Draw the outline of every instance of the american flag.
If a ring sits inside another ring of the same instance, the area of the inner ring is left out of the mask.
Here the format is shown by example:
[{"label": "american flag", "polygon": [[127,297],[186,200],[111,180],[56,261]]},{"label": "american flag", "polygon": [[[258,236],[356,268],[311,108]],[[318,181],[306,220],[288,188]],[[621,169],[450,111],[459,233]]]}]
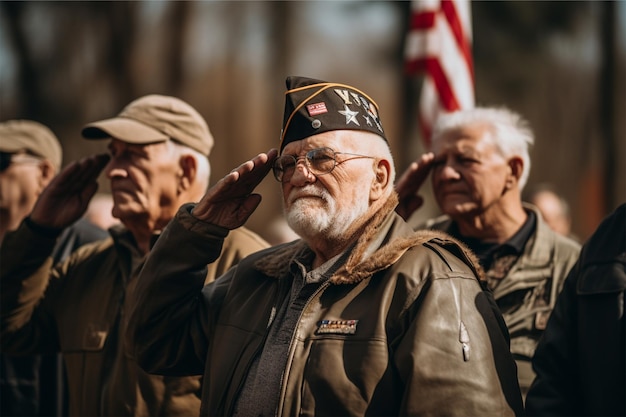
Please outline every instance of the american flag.
[{"label": "american flag", "polygon": [[410,26],[405,45],[405,65],[408,74],[420,73],[424,74],[419,107],[419,122],[426,147],[430,147],[430,138],[433,124],[440,112],[447,112],[474,107],[474,75],[471,48],[471,21],[470,0],[412,0]]}]

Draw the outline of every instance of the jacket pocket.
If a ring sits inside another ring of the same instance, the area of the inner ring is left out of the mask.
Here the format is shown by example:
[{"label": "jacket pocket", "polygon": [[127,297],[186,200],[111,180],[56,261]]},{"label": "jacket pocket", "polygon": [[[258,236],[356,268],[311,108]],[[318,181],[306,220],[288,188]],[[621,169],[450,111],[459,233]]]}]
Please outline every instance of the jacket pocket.
[{"label": "jacket pocket", "polygon": [[381,398],[391,399],[395,394],[384,388],[392,384],[381,384],[381,380],[389,377],[389,352],[387,344],[382,340],[352,340],[351,335],[324,334],[318,336],[312,341],[306,359],[302,358],[294,363],[295,368],[302,366],[302,384],[298,391],[302,397],[301,412],[305,415],[325,414],[356,415],[365,415],[369,411],[375,415],[393,414],[387,401],[377,401]]}]

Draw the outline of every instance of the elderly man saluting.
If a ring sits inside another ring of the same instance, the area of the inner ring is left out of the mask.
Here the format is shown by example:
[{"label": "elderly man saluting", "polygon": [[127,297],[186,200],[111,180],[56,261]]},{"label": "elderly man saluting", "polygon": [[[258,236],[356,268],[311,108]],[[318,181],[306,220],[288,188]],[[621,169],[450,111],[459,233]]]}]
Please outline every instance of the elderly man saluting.
[{"label": "elderly man saluting", "polygon": [[[179,98],[149,94],[132,102],[116,117],[88,124],[82,131],[84,138],[108,141],[109,154],[91,156],[70,164],[43,190],[30,214],[15,231],[6,235],[0,251],[1,339],[3,352],[15,354],[61,352],[66,364],[69,397],[69,414],[75,416],[193,416],[199,413],[200,378],[196,376],[184,378],[166,378],[145,374],[126,353],[123,341],[129,312],[135,306],[130,296],[139,270],[151,244],[183,203],[199,200],[207,189],[210,171],[208,156],[213,145],[213,138],[205,121],[197,111]],[[64,262],[54,265],[51,256],[55,243],[62,231],[81,218],[98,186],[96,181],[102,169],[110,181],[114,203],[112,214],[124,224],[110,228],[111,237],[78,249]],[[263,239],[242,227],[225,240],[221,256],[204,275],[207,281],[219,276],[242,257],[267,246]]]},{"label": "elderly man saluting", "polygon": [[[453,239],[437,231],[415,232],[395,213],[394,164],[375,102],[355,87],[299,77],[287,78],[286,106],[279,155],[272,149],[239,166],[210,189],[198,204],[184,205],[157,241],[139,277],[134,298],[135,309],[129,323],[128,344],[139,363],[148,372],[169,375],[204,374],[201,415],[274,416],[424,415],[505,416],[521,412],[521,399],[513,361],[500,324],[501,318],[480,286],[474,257]],[[222,242],[229,232],[245,223],[262,198],[252,192],[271,169],[282,188],[284,209],[289,225],[303,238],[250,255],[211,284],[204,285],[205,268],[219,255]]]},{"label": "elderly man saluting", "polygon": [[526,120],[516,113],[505,108],[489,107],[478,107],[441,115],[437,120],[432,135],[432,151],[423,155],[404,172],[396,186],[400,202],[396,211],[406,219],[421,205],[421,197],[416,194],[430,175],[435,199],[443,214],[416,227],[443,231],[460,240],[476,254],[487,278],[488,285],[509,329],[511,350],[517,364],[519,385],[524,398],[535,376],[531,363],[537,344],[542,335],[568,272],[577,260],[580,244],[553,231],[542,217],[538,208],[522,201],[521,194],[529,176],[531,166],[530,149],[534,141],[534,136]]}]

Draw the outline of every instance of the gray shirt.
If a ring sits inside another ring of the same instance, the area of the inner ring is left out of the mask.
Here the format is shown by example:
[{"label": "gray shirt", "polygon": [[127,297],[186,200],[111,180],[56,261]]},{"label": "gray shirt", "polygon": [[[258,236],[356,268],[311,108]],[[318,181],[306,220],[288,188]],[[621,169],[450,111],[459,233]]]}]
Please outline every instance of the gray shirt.
[{"label": "gray shirt", "polygon": [[276,414],[281,387],[281,383],[289,352],[289,347],[296,327],[305,305],[322,283],[329,279],[336,270],[345,263],[350,250],[336,256],[317,268],[308,272],[313,261],[314,253],[308,251],[299,259],[293,261],[291,265],[292,285],[290,296],[283,301],[275,316],[274,320],[269,324],[270,329],[262,351],[253,362],[236,405],[234,415],[241,417],[263,416],[268,417]]}]

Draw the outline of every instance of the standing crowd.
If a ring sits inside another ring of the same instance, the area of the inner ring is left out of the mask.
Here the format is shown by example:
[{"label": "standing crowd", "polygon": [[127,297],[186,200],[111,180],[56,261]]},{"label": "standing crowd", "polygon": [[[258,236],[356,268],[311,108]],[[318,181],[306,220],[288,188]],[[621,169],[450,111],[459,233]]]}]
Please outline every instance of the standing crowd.
[{"label": "standing crowd", "polygon": [[[0,345],[2,356],[0,414],[19,416],[366,416],[523,416],[626,416],[626,203],[614,210],[582,246],[570,233],[569,217],[558,217],[553,194],[546,208],[524,191],[531,168],[532,130],[523,117],[504,107],[482,107],[441,115],[433,131],[430,149],[398,176],[378,105],[367,93],[354,86],[295,76],[287,77],[282,128],[278,146],[245,161],[210,187],[210,154],[215,141],[205,120],[193,107],[178,98],[160,95],[140,96],[111,118],[86,124],[81,132],[84,139],[106,141],[109,151],[71,162],[61,170],[62,148],[51,130],[33,120],[0,121]],[[270,172],[281,190],[284,220],[293,234],[270,243],[244,226],[262,200],[254,190]],[[441,215],[413,227],[408,221],[423,204],[419,191],[429,179]],[[110,184],[110,220],[102,227],[91,222],[101,174]]]}]

